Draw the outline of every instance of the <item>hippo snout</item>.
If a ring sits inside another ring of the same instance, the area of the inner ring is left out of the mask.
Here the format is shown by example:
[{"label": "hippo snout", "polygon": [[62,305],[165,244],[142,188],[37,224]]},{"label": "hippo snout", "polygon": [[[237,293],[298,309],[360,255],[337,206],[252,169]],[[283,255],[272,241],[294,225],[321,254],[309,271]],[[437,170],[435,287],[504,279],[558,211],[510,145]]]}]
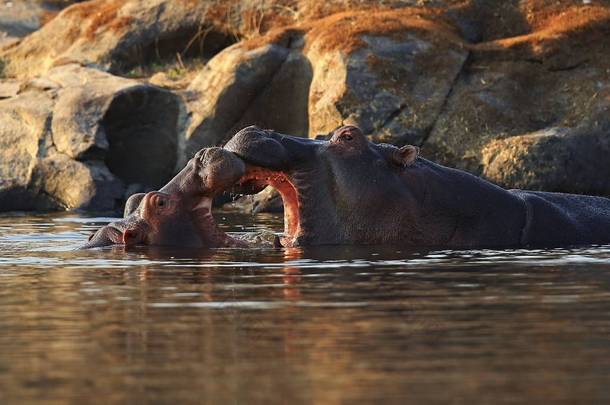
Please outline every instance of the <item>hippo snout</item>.
[{"label": "hippo snout", "polygon": [[282,170],[288,167],[290,160],[289,154],[285,147],[274,137],[270,131],[266,131],[254,126],[249,126],[236,133],[227,143],[224,148],[229,151],[234,153],[239,157],[252,164],[275,170]]}]

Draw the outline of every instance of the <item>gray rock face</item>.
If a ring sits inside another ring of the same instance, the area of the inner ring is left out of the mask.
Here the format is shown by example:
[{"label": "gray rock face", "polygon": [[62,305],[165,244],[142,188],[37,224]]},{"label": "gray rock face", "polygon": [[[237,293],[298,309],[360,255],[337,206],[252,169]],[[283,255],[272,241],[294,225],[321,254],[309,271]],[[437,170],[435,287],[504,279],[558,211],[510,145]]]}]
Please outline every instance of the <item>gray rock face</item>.
[{"label": "gray rock face", "polygon": [[572,9],[562,15],[560,22],[542,26],[540,30],[521,37],[504,39],[476,45],[472,48],[470,61],[463,70],[447,100],[446,106],[426,142],[424,152],[440,162],[480,174],[485,170],[485,163],[482,159],[482,150],[490,141],[538,132],[551,131],[558,127],[578,128],[581,134],[596,130],[594,121],[610,123],[610,117],[599,112],[608,110],[610,103],[610,29],[610,8],[587,24],[582,21],[583,13],[595,15],[594,10],[586,9]]},{"label": "gray rock face", "polygon": [[458,43],[454,44],[446,40],[434,39],[405,28],[404,36],[398,39],[372,35],[361,35],[364,45],[350,54],[339,49],[328,52],[317,51],[315,40],[310,46],[309,56],[314,62],[314,75],[309,103],[311,133],[326,133],[344,123],[356,124],[373,140],[399,144],[422,144],[439,114],[454,80],[466,59],[467,53]]},{"label": "gray rock face", "polygon": [[[202,21],[212,24],[213,19],[205,18],[210,11],[210,2],[200,1],[132,0],[99,0],[75,4],[65,9],[42,28],[0,53],[0,57],[6,60],[5,74],[22,79],[32,78],[44,73],[54,66],[68,62],[77,62],[81,64],[94,64],[108,69],[113,72],[118,72],[148,59],[154,54],[163,55],[182,51],[190,44],[195,49],[202,44],[201,41],[190,41],[203,29]],[[228,36],[217,38],[216,46],[226,46],[231,40]]]},{"label": "gray rock face", "polygon": [[238,129],[242,116],[247,112],[258,96],[270,82],[287,57],[289,52],[286,48],[274,45],[270,45],[252,50],[245,49],[237,44],[225,50],[210,61],[188,88],[188,98],[194,100],[188,104],[190,119],[183,147],[183,157],[184,161],[188,160],[193,154],[201,148],[220,144]]},{"label": "gray rock face", "polygon": [[172,176],[176,163],[177,133],[182,117],[182,107],[179,98],[169,91],[76,65],[68,65],[50,70],[46,78],[62,86],[56,92],[56,101],[53,112],[53,139],[58,151],[78,160],[95,159],[105,160],[110,170],[127,183],[138,183],[159,187]]},{"label": "gray rock face", "polygon": [[0,100],[0,142],[2,158],[0,166],[0,210],[67,209],[110,210],[121,204],[126,184],[137,183],[146,188],[158,188],[172,177],[176,163],[178,130],[183,108],[179,97],[168,91],[73,64],[52,69],[48,74],[25,86],[26,90],[14,97]]},{"label": "gray rock face", "polygon": [[587,194],[610,195],[610,158],[610,126],[606,128],[551,128],[529,134],[492,141],[482,149],[483,176],[505,187],[551,191],[566,191]]},{"label": "gray rock face", "polygon": [[32,173],[31,189],[38,194],[50,197],[59,208],[68,209],[77,209],[97,211],[114,209],[123,197],[123,182],[111,173],[103,163],[99,161],[81,162],[74,160],[63,154],[54,154],[54,155],[40,160]]},{"label": "gray rock face", "polygon": [[34,209],[48,205],[48,199],[39,195],[29,187],[33,172],[38,162],[38,158],[41,153],[40,149],[50,137],[50,120],[52,104],[52,100],[48,95],[31,92],[27,92],[12,99],[0,100],[0,163],[0,209],[6,211],[22,209]]}]

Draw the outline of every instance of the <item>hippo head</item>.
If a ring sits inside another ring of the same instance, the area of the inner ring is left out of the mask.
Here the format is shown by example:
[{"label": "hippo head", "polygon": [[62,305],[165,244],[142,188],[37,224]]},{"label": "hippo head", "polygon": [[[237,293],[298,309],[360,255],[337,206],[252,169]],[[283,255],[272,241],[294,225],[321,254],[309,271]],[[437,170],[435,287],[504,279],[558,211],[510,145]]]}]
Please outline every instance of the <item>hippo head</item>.
[{"label": "hippo head", "polygon": [[395,239],[391,233],[397,220],[405,216],[399,214],[408,203],[416,207],[417,191],[404,187],[404,179],[409,176],[409,166],[417,164],[418,148],[410,145],[400,148],[385,144],[374,144],[368,141],[360,129],[353,126],[341,127],[329,134],[328,140],[314,140],[290,136],[251,126],[240,131],[225,144],[225,149],[236,154],[247,164],[245,173],[239,181],[242,186],[252,182],[257,186],[268,184],[277,189],[284,202],[284,237],[280,243],[285,246],[329,244],[380,243]]},{"label": "hippo head", "polygon": [[212,198],[235,183],[245,172],[245,164],[233,154],[220,148],[208,148],[200,151],[187,163],[186,167],[159,191],[135,194],[128,199],[125,209],[124,218],[106,225],[93,234],[83,248],[91,248],[119,244],[128,246],[135,245],[154,245],[192,247],[211,247],[238,246],[242,244],[218,229],[211,213]]}]

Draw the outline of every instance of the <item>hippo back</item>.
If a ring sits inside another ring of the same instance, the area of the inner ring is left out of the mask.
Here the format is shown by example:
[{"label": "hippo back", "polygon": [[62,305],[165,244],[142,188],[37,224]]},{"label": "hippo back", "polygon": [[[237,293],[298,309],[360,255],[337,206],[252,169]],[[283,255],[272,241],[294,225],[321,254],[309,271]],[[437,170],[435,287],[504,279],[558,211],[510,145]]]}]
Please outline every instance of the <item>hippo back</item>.
[{"label": "hippo back", "polygon": [[521,198],[526,206],[527,212],[526,225],[522,233],[521,244],[528,246],[552,245],[556,246],[567,245],[606,243],[610,243],[610,199],[602,197],[587,196],[571,194],[517,190],[509,190],[515,195]]}]

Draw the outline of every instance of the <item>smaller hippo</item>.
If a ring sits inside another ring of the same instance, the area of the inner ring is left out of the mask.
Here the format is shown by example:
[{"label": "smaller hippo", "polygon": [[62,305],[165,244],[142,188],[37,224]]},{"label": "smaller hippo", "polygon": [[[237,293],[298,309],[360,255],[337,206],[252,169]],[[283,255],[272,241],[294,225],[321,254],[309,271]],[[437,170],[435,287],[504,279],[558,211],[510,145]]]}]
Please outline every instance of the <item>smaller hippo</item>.
[{"label": "smaller hippo", "polygon": [[106,225],[90,236],[89,240],[82,248],[91,248],[119,244],[127,246],[140,245],[174,246],[198,248],[231,247],[241,247],[247,244],[228,235],[217,227],[211,212],[212,200],[214,196],[233,185],[245,172],[245,164],[232,153],[220,148],[207,148],[200,151],[187,163],[186,167],[159,191],[135,194],[128,199],[125,209],[124,218]]}]

